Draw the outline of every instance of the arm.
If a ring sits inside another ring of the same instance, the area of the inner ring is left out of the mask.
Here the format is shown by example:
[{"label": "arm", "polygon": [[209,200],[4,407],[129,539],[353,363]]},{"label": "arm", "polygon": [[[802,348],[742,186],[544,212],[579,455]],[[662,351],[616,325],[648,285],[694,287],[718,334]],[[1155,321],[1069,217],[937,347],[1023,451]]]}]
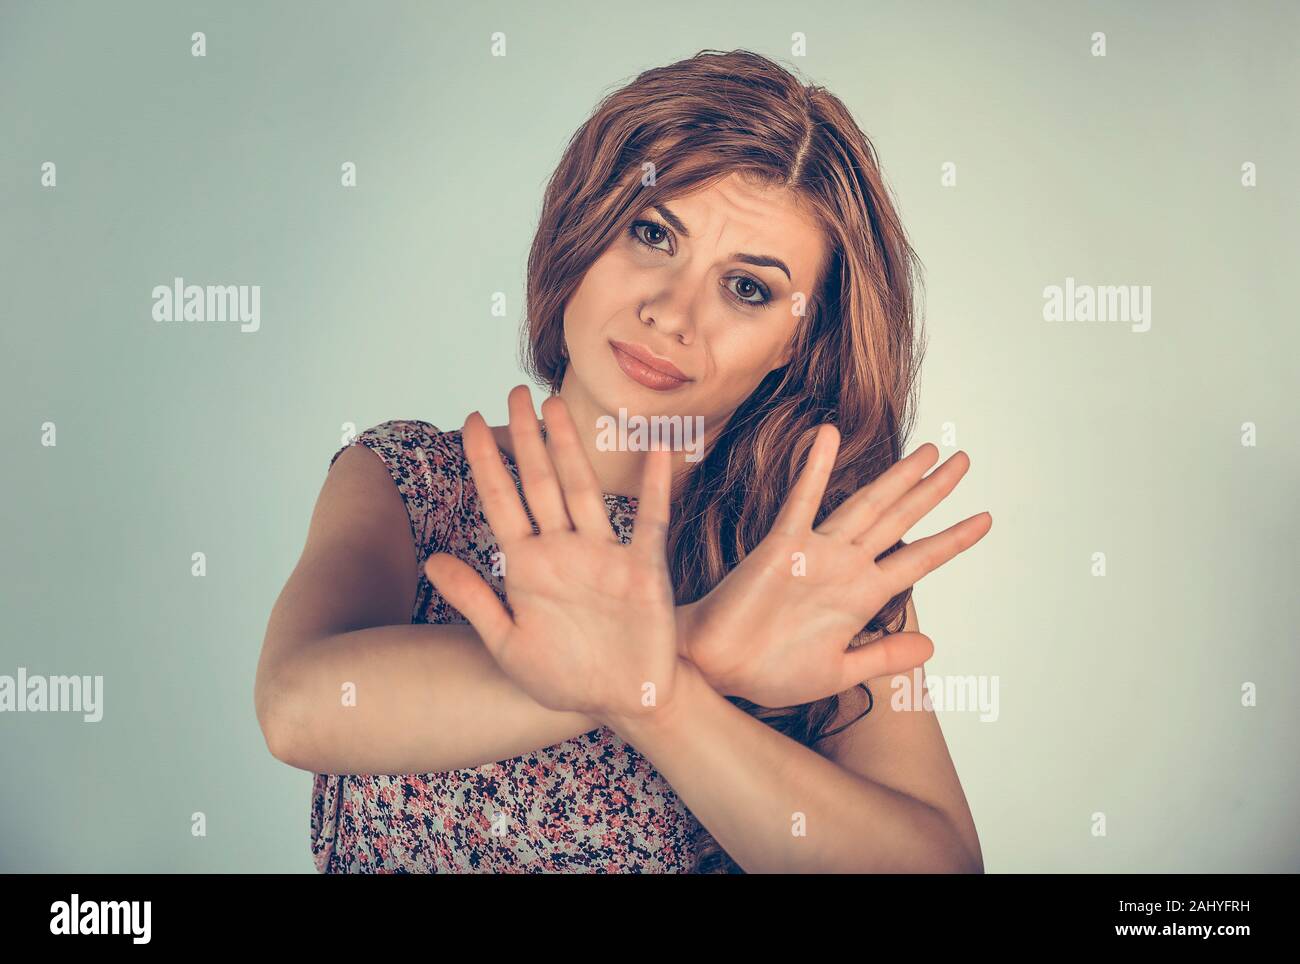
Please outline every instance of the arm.
[{"label": "arm", "polygon": [[[255,697],[258,720],[270,751],[280,760],[308,771],[332,773],[396,773],[435,772],[505,759],[573,737],[601,725],[586,714],[547,710],[522,691],[499,669],[470,625],[409,624],[417,583],[415,552],[405,506],[385,467],[374,453],[359,445],[342,453],[330,470],[315,506],[303,554],[272,610],[257,671]],[[353,683],[356,705],[345,705],[344,686]]]},{"label": "arm", "polygon": [[[894,681],[913,683],[919,678],[924,693],[925,675],[922,666],[904,673],[884,676],[867,681],[875,701],[870,713],[820,743],[817,751],[856,773],[922,801],[940,812],[972,857],[974,871],[983,873],[983,858],[977,830],[959,778],[933,709],[906,710],[895,706],[896,687]],[[867,706],[867,699],[860,689],[856,687],[841,695],[840,711],[827,729],[833,730],[854,720]],[[915,607],[909,597],[903,631],[919,632]]]},{"label": "arm", "polygon": [[[652,714],[610,719],[608,723],[652,762],[694,814],[741,867],[750,872],[981,872],[978,841],[954,822],[946,772],[931,774],[931,780],[902,780],[908,789],[897,789],[869,775],[862,752],[872,741],[840,741],[845,763],[826,758],[756,720],[712,690],[691,663],[680,660],[677,689],[671,701]],[[881,768],[898,770],[918,750],[930,750],[921,759],[933,758],[934,746],[926,746],[925,732],[937,733],[937,724],[896,722],[890,731],[901,738]],[[840,737],[859,727],[870,728],[876,709]]]},{"label": "arm", "polygon": [[[261,690],[259,716],[269,749],[279,759],[303,770],[326,773],[424,773],[479,766],[549,746],[601,726],[584,714],[546,710],[516,688],[487,655],[477,634],[469,626],[412,624],[371,627],[317,638],[291,651]],[[356,703],[344,705],[344,684],[352,684]]]}]

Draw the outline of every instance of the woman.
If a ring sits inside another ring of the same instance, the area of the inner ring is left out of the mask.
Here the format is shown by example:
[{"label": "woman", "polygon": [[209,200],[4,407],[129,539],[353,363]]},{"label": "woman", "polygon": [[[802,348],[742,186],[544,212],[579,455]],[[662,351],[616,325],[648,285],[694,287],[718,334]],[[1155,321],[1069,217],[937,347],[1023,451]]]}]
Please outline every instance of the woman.
[{"label": "woman", "polygon": [[[840,101],[752,52],[708,52],[646,73],[606,98],[570,142],[548,189],[529,261],[527,368],[552,394],[536,412],[524,385],[509,393],[509,426],[490,427],[474,412],[457,432],[409,419],[375,425],[334,455],[301,558],[272,612],[255,685],[259,720],[275,757],[315,773],[311,846],[325,872],[532,871],[982,871],[978,836],[934,714],[872,704],[872,694],[933,654],[910,602],[910,586],[989,531],[987,512],[905,547],[900,538],[954,488],[970,463],[960,452],[922,479],[939,455],[930,443],[901,459],[918,365],[912,291],[914,260],[868,143]],[[606,419],[671,416],[704,425],[703,454],[607,444]]]}]

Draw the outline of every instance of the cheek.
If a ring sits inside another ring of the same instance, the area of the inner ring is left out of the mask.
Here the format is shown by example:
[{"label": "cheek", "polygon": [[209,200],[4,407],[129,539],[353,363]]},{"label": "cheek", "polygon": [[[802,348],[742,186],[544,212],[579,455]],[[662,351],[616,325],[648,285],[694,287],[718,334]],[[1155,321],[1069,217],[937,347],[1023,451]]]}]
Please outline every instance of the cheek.
[{"label": "cheek", "polygon": [[759,381],[777,362],[793,330],[792,324],[785,321],[774,323],[770,318],[762,324],[756,323],[749,325],[738,322],[728,327],[720,340],[715,339],[715,353],[721,362],[725,358],[729,367],[737,371],[748,371]]},{"label": "cheek", "polygon": [[738,395],[742,400],[774,368],[784,346],[784,333],[764,331],[760,337],[755,329],[737,325],[721,336],[711,340],[710,350],[715,367],[715,379],[721,392]]},{"label": "cheek", "polygon": [[615,258],[607,254],[593,263],[584,276],[578,287],[570,297],[565,309],[565,332],[581,333],[596,329],[602,322],[617,311],[621,302],[627,302],[627,285]]}]

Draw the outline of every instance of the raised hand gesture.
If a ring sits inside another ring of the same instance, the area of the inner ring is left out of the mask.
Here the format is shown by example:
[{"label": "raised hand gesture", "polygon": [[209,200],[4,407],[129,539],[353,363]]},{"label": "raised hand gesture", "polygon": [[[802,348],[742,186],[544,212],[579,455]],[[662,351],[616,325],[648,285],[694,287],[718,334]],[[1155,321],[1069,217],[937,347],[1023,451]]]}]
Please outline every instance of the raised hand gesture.
[{"label": "raised hand gesture", "polygon": [[975,515],[935,535],[920,539],[878,561],[879,557],[952,491],[969,466],[969,459],[960,451],[922,480],[922,476],[938,456],[938,448],[928,442],[847,499],[814,530],[813,526],[838,449],[839,431],[830,424],[821,426],[804,468],[768,535],[706,597],[684,608],[678,647],[718,691],[770,707],[799,705],[839,693],[862,681],[905,671],[923,663],[934,652],[931,640],[917,632],[899,632],[851,649],[848,644],[890,599],[982,538],[992,525],[988,512]]},{"label": "raised hand gesture", "polygon": [[535,534],[488,425],[476,411],[463,427],[464,447],[487,519],[505,558],[504,581],[510,609],[504,607],[491,587],[467,564],[446,553],[433,554],[424,565],[429,580],[473,626],[502,670],[540,704],[553,710],[583,712],[602,722],[646,714],[671,700],[678,663],[674,599],[665,557],[671,475],[671,452],[647,452],[631,544],[621,545],[611,525],[599,484],[564,401],[553,395],[541,404],[549,435],[543,441],[527,387],[520,385],[509,394],[510,431],[525,498],[539,530]]}]

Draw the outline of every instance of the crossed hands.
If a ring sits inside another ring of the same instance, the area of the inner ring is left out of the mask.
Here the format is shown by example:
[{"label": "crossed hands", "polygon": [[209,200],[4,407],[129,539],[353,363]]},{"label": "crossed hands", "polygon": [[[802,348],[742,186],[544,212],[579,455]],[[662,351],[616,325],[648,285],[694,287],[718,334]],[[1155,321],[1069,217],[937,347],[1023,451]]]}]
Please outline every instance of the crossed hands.
[{"label": "crossed hands", "polygon": [[622,545],[611,526],[600,486],[566,404],[556,395],[541,403],[549,437],[543,441],[528,389],[519,385],[509,395],[509,427],[525,498],[540,531],[535,534],[490,429],[479,413],[470,414],[463,429],[464,446],[487,520],[504,555],[508,610],[474,568],[446,553],[434,553],[425,562],[426,577],[472,625],[504,673],[541,705],[556,711],[579,711],[610,727],[670,705],[685,660],[718,692],[771,707],[796,706],[842,692],[861,681],[907,671],[933,655],[932,641],[918,632],[899,632],[850,650],[847,645],[890,599],[980,539],[992,526],[984,512],[876,560],[953,489],[970,465],[961,451],[923,479],[939,452],[928,442],[847,499],[814,530],[813,525],[835,460],[839,437],[834,425],[822,425],[795,485],[768,535],[704,598],[676,607],[666,559],[673,454],[665,449],[647,451],[631,543]]}]

